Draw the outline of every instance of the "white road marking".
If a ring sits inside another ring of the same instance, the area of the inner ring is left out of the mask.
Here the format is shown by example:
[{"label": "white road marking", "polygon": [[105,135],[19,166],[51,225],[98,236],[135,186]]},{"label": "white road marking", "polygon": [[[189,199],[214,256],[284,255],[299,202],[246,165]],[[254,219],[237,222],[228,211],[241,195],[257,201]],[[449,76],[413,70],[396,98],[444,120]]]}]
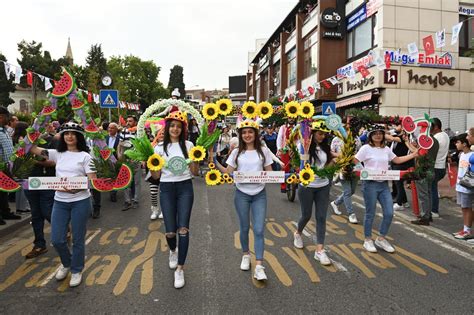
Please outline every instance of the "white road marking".
[{"label": "white road marking", "polygon": [[[312,240],[313,239],[312,234],[310,231],[308,231],[306,227],[305,227],[302,232],[303,234]],[[297,228],[298,226],[297,222],[293,221],[290,222]]]}]

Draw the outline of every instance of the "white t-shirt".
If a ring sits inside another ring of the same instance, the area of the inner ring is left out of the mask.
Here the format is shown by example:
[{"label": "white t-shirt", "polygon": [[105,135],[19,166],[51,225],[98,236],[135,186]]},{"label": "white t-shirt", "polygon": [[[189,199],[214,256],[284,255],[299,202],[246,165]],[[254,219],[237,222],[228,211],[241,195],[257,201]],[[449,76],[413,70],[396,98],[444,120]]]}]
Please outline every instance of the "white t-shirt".
[{"label": "white t-shirt", "polygon": [[382,148],[377,147],[373,147],[367,144],[361,147],[361,148],[355,156],[357,160],[364,163],[364,168],[372,170],[388,170],[389,166],[389,162],[393,160],[396,156],[390,149],[389,147],[385,146]]},{"label": "white t-shirt", "polygon": [[[312,166],[316,166],[316,168],[320,169],[325,167],[327,160],[327,154],[318,146],[316,149],[316,153],[319,159],[318,161],[313,161]],[[316,176],[315,175],[315,180],[310,183],[305,187],[318,188],[323,187],[329,184],[329,179]],[[303,147],[300,143],[298,146],[299,148],[299,153],[303,152]],[[303,186],[302,184],[299,185]]]},{"label": "white t-shirt", "polygon": [[[48,152],[49,156],[49,160],[56,162],[56,177],[72,177],[87,176],[87,174],[96,172],[92,168],[92,158],[90,154],[86,152],[70,152],[72,151],[59,152],[53,149],[49,149]],[[82,200],[90,197],[90,192],[86,189],[73,194],[66,192],[56,191],[54,200],[62,202],[73,202]]]},{"label": "white t-shirt", "polygon": [[446,133],[442,131],[434,135],[434,137],[438,140],[439,144],[439,148],[436,159],[435,166],[436,169],[445,169],[446,167],[446,160],[449,149],[449,145],[450,141],[449,137]]},{"label": "white t-shirt", "polygon": [[[168,163],[172,158],[176,157],[180,157],[184,159],[184,155],[178,142],[169,144],[167,149],[168,155],[164,152],[163,141],[154,147],[154,152],[162,156],[164,160]],[[161,175],[160,182],[179,182],[187,180],[192,178],[189,166],[187,166],[182,174],[173,174],[169,168],[165,167],[161,169]],[[184,141],[188,152],[194,147],[193,143],[189,141]]]},{"label": "white t-shirt", "polygon": [[[237,167],[236,158],[238,153],[238,149],[234,149],[231,153],[229,157],[226,162],[230,167],[236,168],[236,171],[243,172],[263,171],[262,164],[262,159],[258,154],[257,150],[246,151],[242,151],[237,160],[238,164]],[[242,192],[248,195],[255,195],[262,191],[265,187],[265,184],[257,183],[236,183],[236,187]],[[262,151],[264,155],[264,166],[268,166],[272,164],[271,152],[267,147],[262,147]]]},{"label": "white t-shirt", "polygon": [[460,185],[459,183],[460,179],[464,176],[469,169],[470,168],[470,164],[469,160],[471,156],[474,152],[469,152],[467,153],[461,152],[459,156],[458,172],[457,177],[456,191],[459,192],[471,194],[473,191]]}]

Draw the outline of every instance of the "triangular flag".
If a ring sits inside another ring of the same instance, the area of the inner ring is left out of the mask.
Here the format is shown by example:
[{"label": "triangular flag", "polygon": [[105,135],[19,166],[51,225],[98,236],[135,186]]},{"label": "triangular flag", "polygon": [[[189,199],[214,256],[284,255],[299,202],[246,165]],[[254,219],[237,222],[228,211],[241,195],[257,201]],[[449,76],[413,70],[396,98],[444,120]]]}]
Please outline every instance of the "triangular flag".
[{"label": "triangular flag", "polygon": [[451,45],[453,45],[457,43],[459,36],[459,34],[463,24],[463,22],[461,22],[457,24],[452,26],[452,32]]},{"label": "triangular flag", "polygon": [[352,79],[354,79],[356,74],[353,67],[350,67],[350,68],[347,73],[347,75],[346,73],[347,78]]},{"label": "triangular flag", "polygon": [[33,73],[31,71],[27,71],[27,84],[30,86],[34,85],[33,84]]},{"label": "triangular flag", "polygon": [[320,83],[325,87],[323,88],[330,89],[331,87],[330,81],[329,83],[327,80],[324,80]]},{"label": "triangular flag", "polygon": [[8,63],[4,62],[4,67],[7,79],[8,81],[10,78],[11,73],[10,66]]},{"label": "triangular flag", "polygon": [[407,48],[409,53],[412,57],[419,54],[418,48],[415,42],[408,44]]},{"label": "triangular flag", "polygon": [[446,42],[446,34],[445,29],[442,30],[436,33],[436,48],[441,48],[445,46]]},{"label": "triangular flag", "polygon": [[331,84],[336,85],[338,82],[335,76],[331,77],[328,79],[331,83]]},{"label": "triangular flag", "polygon": [[388,52],[384,55],[384,59],[385,67],[386,69],[390,69],[391,65],[391,58],[389,53]]},{"label": "triangular flag", "polygon": [[99,104],[100,102],[100,95],[94,94],[93,93],[93,97],[94,103]]},{"label": "triangular flag", "polygon": [[433,36],[431,35],[429,35],[423,38],[423,45],[425,52],[427,56],[431,55],[435,53],[435,49],[434,45]]},{"label": "triangular flag", "polygon": [[358,70],[361,74],[363,78],[365,78],[370,75],[370,72],[364,65],[360,65],[358,68]]},{"label": "triangular flag", "polygon": [[88,91],[87,94],[88,92],[87,101],[88,103],[92,103],[93,99],[93,97],[92,92]]},{"label": "triangular flag", "polygon": [[20,80],[22,76],[22,71],[21,67],[14,67],[16,68],[15,71],[15,78],[14,82],[15,84],[19,84],[20,82]]},{"label": "triangular flag", "polygon": [[321,89],[320,83],[318,82],[317,81],[314,85],[314,87],[316,91]]},{"label": "triangular flag", "polygon": [[312,86],[309,86],[308,89],[308,91],[310,95],[314,94],[315,90]]},{"label": "triangular flag", "polygon": [[302,99],[305,97],[303,90],[300,89],[298,92],[298,96],[301,100]]},{"label": "triangular flag", "polygon": [[49,78],[45,77],[44,80],[45,78],[44,83],[45,91],[46,91],[53,87],[51,83]]},{"label": "triangular flag", "polygon": [[42,75],[37,74],[41,81],[44,82],[45,77]]}]

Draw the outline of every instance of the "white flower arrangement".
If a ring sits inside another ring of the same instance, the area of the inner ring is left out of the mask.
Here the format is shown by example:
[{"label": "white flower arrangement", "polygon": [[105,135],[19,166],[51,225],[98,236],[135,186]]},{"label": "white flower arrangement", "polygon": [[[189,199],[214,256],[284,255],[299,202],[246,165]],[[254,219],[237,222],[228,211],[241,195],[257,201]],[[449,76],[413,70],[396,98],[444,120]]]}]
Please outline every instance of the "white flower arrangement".
[{"label": "white flower arrangement", "polygon": [[163,111],[169,107],[174,105],[178,107],[180,111],[186,112],[194,117],[199,125],[201,125],[205,122],[200,112],[191,105],[181,100],[169,99],[162,99],[164,100],[159,100],[153,104],[149,106],[141,116],[138,122],[137,129],[137,137],[142,137],[145,133],[144,129],[146,121],[151,117]]}]

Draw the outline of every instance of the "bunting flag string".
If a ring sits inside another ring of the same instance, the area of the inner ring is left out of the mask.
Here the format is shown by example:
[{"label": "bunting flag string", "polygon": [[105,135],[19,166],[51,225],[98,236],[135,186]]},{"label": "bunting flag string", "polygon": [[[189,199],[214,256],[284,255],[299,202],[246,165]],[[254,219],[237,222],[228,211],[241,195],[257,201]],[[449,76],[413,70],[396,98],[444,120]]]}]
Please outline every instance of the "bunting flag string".
[{"label": "bunting flag string", "polygon": [[[8,81],[13,74],[14,78],[14,84],[20,84],[21,77],[22,77],[26,74],[23,74],[23,69],[19,66],[0,60],[4,65],[4,70]],[[55,80],[30,70],[26,70],[27,83],[29,86],[33,86],[33,76],[35,75],[39,77],[42,82],[44,82],[44,90],[47,91],[54,87],[51,82]],[[87,94],[87,99],[89,103],[100,104],[100,96],[89,91],[77,89]],[[126,102],[122,102],[125,106],[120,108],[126,108],[130,110],[140,110],[140,104],[134,104]]]},{"label": "bunting flag string", "polygon": [[[364,78],[370,75],[369,67],[376,66],[379,71],[391,68],[391,58],[390,54],[386,53],[382,57],[377,51],[371,50],[366,57],[360,58],[365,61],[355,60],[345,73],[339,73],[335,76],[316,82],[305,88],[299,89],[292,93],[279,96],[278,100],[291,101],[298,98],[300,99],[314,94],[321,90],[321,86],[328,90],[335,85],[341,80],[347,78],[351,80],[355,79],[356,73],[359,71]],[[435,48],[441,48],[446,46],[446,29],[443,29],[435,33],[435,37],[433,39],[433,35],[429,35],[422,39],[423,47],[427,56],[435,53]],[[464,23],[474,18],[473,16],[452,26],[451,46],[457,44],[460,32]],[[407,45],[408,54],[417,62],[419,57],[419,50],[416,42],[413,42]]]}]

